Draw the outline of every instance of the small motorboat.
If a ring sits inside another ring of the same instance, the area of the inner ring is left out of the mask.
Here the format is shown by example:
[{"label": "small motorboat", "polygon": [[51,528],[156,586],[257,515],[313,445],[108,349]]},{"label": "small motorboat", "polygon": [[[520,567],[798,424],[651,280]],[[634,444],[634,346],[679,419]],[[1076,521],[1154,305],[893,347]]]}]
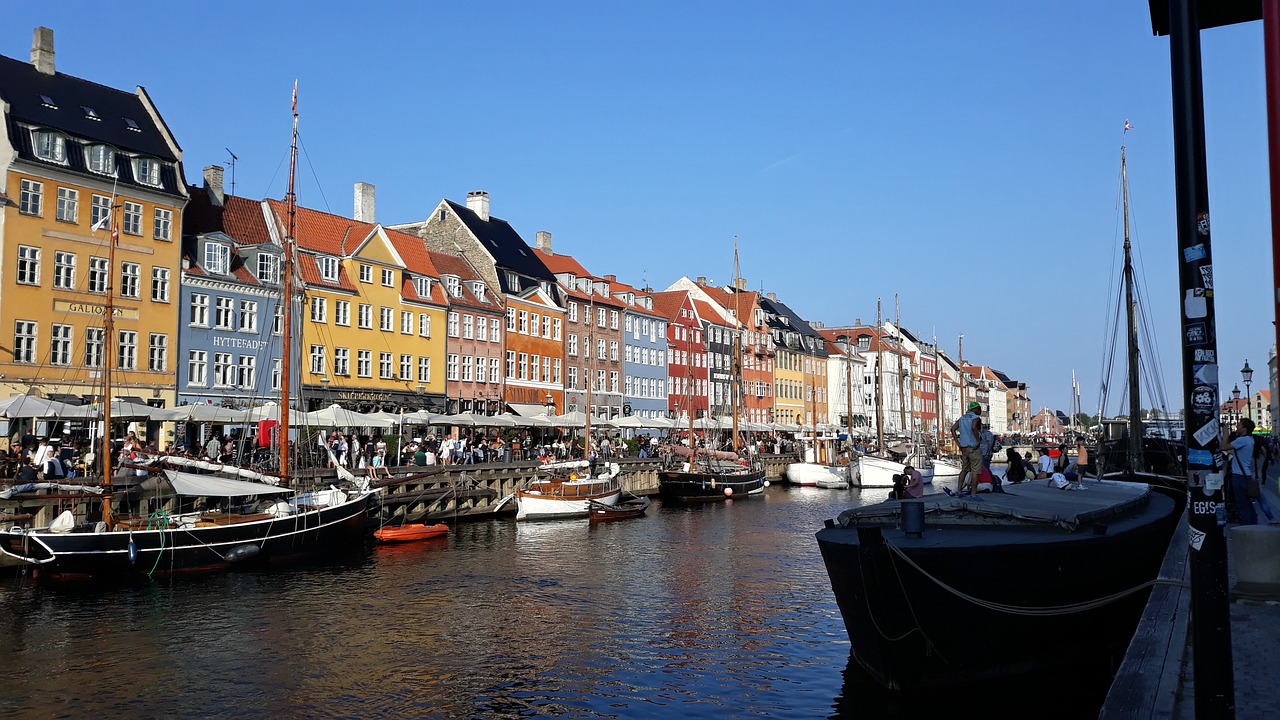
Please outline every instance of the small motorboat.
[{"label": "small motorboat", "polygon": [[447,524],[441,523],[430,525],[417,523],[397,526],[385,526],[379,529],[374,533],[374,537],[381,543],[403,543],[419,541],[446,536],[449,528]]},{"label": "small motorboat", "polygon": [[589,501],[589,522],[601,522],[638,517],[644,514],[652,501],[647,497],[638,497],[622,502],[611,504],[595,501]]}]

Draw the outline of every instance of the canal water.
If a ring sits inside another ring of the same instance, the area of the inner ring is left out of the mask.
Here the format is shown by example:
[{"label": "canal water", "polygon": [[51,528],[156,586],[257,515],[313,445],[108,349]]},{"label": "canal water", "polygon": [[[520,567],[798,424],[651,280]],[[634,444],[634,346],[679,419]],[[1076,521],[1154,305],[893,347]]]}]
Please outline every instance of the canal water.
[{"label": "canal water", "polygon": [[509,519],[462,522],[448,538],[420,544],[368,547],[311,566],[263,573],[240,573],[108,589],[34,587],[23,577],[0,580],[0,684],[0,717],[439,718],[913,718],[972,711],[985,717],[1096,717],[1106,684],[1081,675],[970,688],[938,697],[889,698],[851,663],[848,639],[813,537],[824,521],[852,505],[883,500],[887,491],[792,488],[775,484],[760,497],[695,507],[664,506],[656,499],[646,517],[591,526],[584,520],[518,524]]}]

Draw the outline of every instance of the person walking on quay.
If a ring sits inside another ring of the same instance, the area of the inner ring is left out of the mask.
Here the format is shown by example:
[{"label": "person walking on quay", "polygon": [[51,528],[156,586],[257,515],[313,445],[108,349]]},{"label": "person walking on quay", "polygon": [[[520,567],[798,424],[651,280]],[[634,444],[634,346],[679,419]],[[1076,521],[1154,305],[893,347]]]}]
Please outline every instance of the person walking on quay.
[{"label": "person walking on quay", "polygon": [[957,484],[957,494],[965,494],[965,480],[969,480],[969,496],[976,496],[977,483],[982,466],[982,459],[979,446],[982,431],[981,406],[979,402],[973,401],[968,404],[968,412],[952,424],[951,433],[961,451],[961,469]]}]

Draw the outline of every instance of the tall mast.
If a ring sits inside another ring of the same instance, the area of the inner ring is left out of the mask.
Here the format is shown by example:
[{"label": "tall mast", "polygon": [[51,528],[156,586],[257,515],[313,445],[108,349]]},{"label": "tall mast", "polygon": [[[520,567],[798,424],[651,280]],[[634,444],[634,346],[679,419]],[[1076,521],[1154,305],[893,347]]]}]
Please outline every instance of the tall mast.
[{"label": "tall mast", "polygon": [[934,390],[937,416],[935,430],[937,438],[937,452],[941,453],[943,449],[944,435],[943,431],[945,412],[944,394],[942,390],[941,377],[941,352],[939,351],[935,334],[933,341],[935,364],[935,386]]},{"label": "tall mast", "polygon": [[293,255],[296,226],[296,204],[295,183],[298,137],[297,84],[295,79],[292,101],[293,126],[288,184],[286,197],[287,215],[287,229],[283,244],[283,261],[281,270],[283,311],[281,380],[282,386],[279,432],[279,470],[282,476],[288,471],[289,454],[290,404],[292,341]]},{"label": "tall mast", "polygon": [[904,353],[904,347],[901,339],[899,297],[895,292],[895,335],[897,339],[898,351],[898,365],[896,381],[900,405],[899,412],[900,426],[909,436],[912,430],[907,426],[906,411],[906,404],[903,385],[905,380]]},{"label": "tall mast", "polygon": [[115,217],[114,193],[109,211],[111,228],[109,233],[106,293],[104,312],[103,363],[104,373],[102,463],[103,474],[102,483],[104,489],[102,504],[102,520],[107,530],[111,530],[113,525],[112,508],[112,451],[111,430],[112,360],[115,354],[113,339],[114,333],[113,270],[115,266],[115,253],[118,230]]},{"label": "tall mast", "polygon": [[1133,290],[1134,284],[1134,274],[1132,262],[1129,220],[1127,174],[1125,147],[1122,142],[1121,153],[1121,167],[1124,220],[1124,281],[1128,334],[1129,435],[1128,448],[1129,464],[1132,471],[1137,472],[1143,471],[1142,440],[1144,434],[1141,417],[1139,366],[1139,352],[1137,344],[1137,328],[1136,307]]},{"label": "tall mast", "polygon": [[853,421],[852,382],[853,378],[852,373],[852,363],[853,345],[847,337],[844,348],[846,374],[846,403],[847,407],[846,422],[847,440],[852,447],[853,437]]},{"label": "tall mast", "polygon": [[881,300],[877,298],[877,307],[876,336],[877,349],[876,366],[876,409],[877,443],[878,451],[883,457],[885,454],[883,420],[883,342]]},{"label": "tall mast", "polygon": [[739,427],[738,416],[738,396],[740,377],[741,353],[740,335],[741,331],[739,283],[740,272],[737,242],[737,236],[734,235],[734,280],[733,284],[734,302],[734,327],[732,349],[730,395],[732,426],[732,436],[733,450],[736,454],[739,449],[738,431]]}]

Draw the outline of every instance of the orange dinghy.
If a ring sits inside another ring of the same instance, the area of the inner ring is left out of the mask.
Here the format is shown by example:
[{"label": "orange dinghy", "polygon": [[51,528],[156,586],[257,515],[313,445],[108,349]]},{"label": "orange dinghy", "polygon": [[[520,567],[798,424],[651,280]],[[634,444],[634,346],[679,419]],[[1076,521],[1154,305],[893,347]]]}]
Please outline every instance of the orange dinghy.
[{"label": "orange dinghy", "polygon": [[374,537],[380,542],[387,543],[400,543],[420,541],[447,535],[449,525],[438,523],[433,525],[417,524],[411,524],[400,526],[386,526],[381,528],[374,533]]}]

